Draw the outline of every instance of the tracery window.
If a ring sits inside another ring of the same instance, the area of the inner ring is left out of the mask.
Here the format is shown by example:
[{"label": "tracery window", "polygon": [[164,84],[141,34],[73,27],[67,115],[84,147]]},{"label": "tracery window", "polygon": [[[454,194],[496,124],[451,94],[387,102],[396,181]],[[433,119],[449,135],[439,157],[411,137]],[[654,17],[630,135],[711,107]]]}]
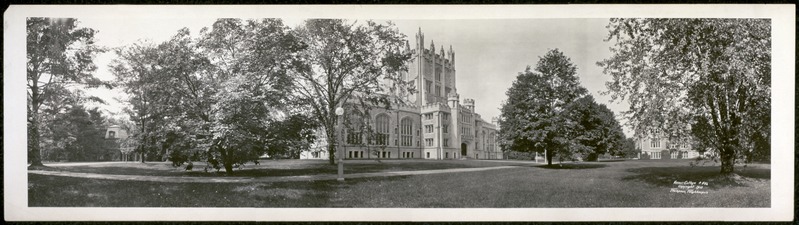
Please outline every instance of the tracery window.
[{"label": "tracery window", "polygon": [[651,141],[651,148],[660,148],[660,142],[659,138],[653,138]]},{"label": "tracery window", "polygon": [[377,132],[376,143],[378,145],[387,145],[389,144],[390,120],[389,116],[385,114],[381,114],[376,117],[375,128],[376,134]]},{"label": "tracery window", "polygon": [[413,128],[412,121],[411,119],[406,117],[401,120],[400,126],[401,142],[401,146],[412,146],[413,142]]}]

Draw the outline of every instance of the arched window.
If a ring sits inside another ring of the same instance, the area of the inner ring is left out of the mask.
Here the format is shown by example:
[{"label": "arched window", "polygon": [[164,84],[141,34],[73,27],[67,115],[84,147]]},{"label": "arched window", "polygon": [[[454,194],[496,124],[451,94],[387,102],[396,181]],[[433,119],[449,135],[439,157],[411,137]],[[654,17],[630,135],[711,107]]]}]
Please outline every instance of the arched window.
[{"label": "arched window", "polygon": [[390,131],[389,125],[390,117],[385,114],[379,114],[376,118],[375,126],[375,130],[377,134],[376,140],[376,144],[379,145],[388,145],[389,143],[389,129]]},{"label": "arched window", "polygon": [[413,140],[413,127],[412,120],[407,117],[402,119],[400,123],[401,145],[402,146],[412,146]]},{"label": "arched window", "polygon": [[486,144],[488,140],[486,138],[486,133],[484,129],[482,132],[482,139],[481,137],[482,142],[482,146],[483,150],[487,150]]},{"label": "arched window", "polygon": [[363,142],[362,129],[363,123],[361,115],[354,114],[349,114],[345,116],[346,120],[345,119],[347,130],[347,144],[362,144]]},{"label": "arched window", "polygon": [[489,133],[489,138],[488,142],[489,144],[489,148],[493,153],[496,149],[495,148],[495,140],[496,142],[495,134],[493,133]]}]

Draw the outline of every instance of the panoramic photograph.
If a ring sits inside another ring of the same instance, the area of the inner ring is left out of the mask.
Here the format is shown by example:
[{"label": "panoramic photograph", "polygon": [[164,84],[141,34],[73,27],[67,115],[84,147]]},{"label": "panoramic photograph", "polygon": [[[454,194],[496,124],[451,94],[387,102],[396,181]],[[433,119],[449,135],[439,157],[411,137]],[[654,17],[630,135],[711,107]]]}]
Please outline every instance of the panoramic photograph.
[{"label": "panoramic photograph", "polygon": [[241,208],[370,208],[447,209],[494,208],[505,209],[590,208],[771,208],[773,203],[772,147],[773,21],[769,18],[652,18],[648,17],[460,19],[278,17],[208,17],[187,16],[183,18],[82,16],[24,17],[27,149],[24,184],[27,208]]}]

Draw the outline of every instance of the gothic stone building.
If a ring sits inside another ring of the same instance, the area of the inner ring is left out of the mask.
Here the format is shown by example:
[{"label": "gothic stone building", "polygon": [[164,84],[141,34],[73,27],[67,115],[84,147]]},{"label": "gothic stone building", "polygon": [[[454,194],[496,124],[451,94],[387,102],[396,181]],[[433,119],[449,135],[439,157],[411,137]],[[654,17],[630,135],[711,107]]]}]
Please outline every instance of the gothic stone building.
[{"label": "gothic stone building", "polygon": [[[406,51],[411,51],[414,58],[409,66],[409,70],[402,78],[413,82],[417,88],[418,92],[407,97],[410,104],[406,106],[394,107],[390,110],[376,109],[371,111],[368,124],[380,137],[377,141],[369,142],[358,132],[338,126],[337,133],[339,137],[337,151],[344,151],[346,159],[431,159],[435,160],[458,159],[502,159],[503,155],[497,143],[498,127],[493,123],[497,121],[488,122],[475,112],[475,100],[466,98],[461,102],[456,84],[455,53],[450,45],[446,54],[443,45],[436,54],[436,45],[431,40],[429,48],[424,48],[425,40],[421,28],[416,35],[416,43],[412,49],[406,41]],[[321,134],[311,150],[301,153],[301,159],[328,159],[326,148],[328,143]],[[343,119],[338,119],[341,124]]]}]

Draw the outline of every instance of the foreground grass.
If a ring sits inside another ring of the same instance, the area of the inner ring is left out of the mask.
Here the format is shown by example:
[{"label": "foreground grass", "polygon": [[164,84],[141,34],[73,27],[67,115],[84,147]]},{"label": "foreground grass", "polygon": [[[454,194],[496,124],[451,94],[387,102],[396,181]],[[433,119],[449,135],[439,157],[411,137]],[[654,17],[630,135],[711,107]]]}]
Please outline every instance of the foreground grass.
[{"label": "foreground grass", "polygon": [[[29,174],[28,198],[31,206],[147,207],[418,207],[422,208],[527,207],[770,207],[770,170],[767,166],[736,168],[740,176],[734,179],[718,176],[719,166],[689,167],[687,161],[675,160],[671,161],[641,161],[584,163],[553,167],[530,165],[513,168],[477,172],[455,173],[394,177],[382,177],[349,179],[344,182],[330,181],[288,182],[236,184],[230,183],[170,183],[102,180]],[[673,181],[708,181],[708,194],[671,193]],[[463,166],[487,163],[478,161],[455,161]]]}]

